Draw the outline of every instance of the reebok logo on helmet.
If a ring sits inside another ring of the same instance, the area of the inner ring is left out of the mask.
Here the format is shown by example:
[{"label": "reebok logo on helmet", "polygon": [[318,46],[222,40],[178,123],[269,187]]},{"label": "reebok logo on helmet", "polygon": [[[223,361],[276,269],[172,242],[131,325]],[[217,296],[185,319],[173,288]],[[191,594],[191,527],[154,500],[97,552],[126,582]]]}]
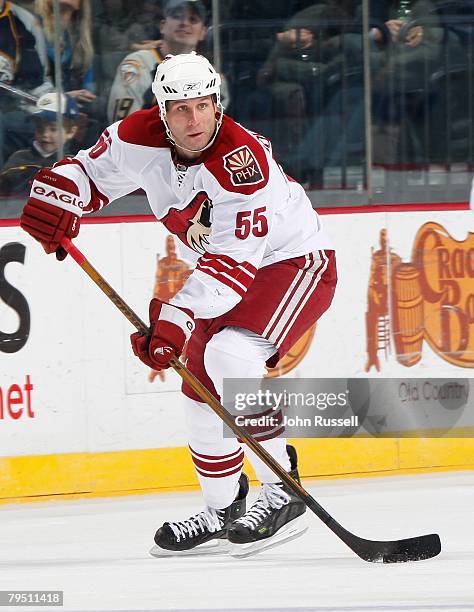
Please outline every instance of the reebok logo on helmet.
[{"label": "reebok logo on helmet", "polygon": [[201,88],[202,82],[200,81],[196,82],[192,82],[184,84],[183,89],[185,91],[195,91]]}]

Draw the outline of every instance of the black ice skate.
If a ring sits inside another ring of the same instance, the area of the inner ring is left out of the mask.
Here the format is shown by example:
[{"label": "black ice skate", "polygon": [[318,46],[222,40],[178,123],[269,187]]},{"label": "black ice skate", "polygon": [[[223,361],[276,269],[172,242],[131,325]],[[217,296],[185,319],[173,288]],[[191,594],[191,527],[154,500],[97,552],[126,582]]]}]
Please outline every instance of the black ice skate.
[{"label": "black ice skate", "polygon": [[[245,557],[299,537],[308,529],[304,515],[307,506],[281,483],[263,484],[258,499],[242,517],[235,520],[228,530],[228,539],[231,544],[230,554],[235,557]],[[299,482],[296,453],[293,447],[287,446],[291,467],[290,475]]]},{"label": "black ice skate", "polygon": [[159,528],[154,537],[155,545],[150,551],[151,556],[159,557],[179,555],[208,554],[217,554],[228,551],[229,545],[227,538],[227,531],[230,524],[238,518],[244,515],[246,508],[246,498],[249,489],[248,478],[243,472],[239,479],[239,490],[233,503],[225,509],[217,510],[209,507],[186,520],[175,522],[166,522]]}]

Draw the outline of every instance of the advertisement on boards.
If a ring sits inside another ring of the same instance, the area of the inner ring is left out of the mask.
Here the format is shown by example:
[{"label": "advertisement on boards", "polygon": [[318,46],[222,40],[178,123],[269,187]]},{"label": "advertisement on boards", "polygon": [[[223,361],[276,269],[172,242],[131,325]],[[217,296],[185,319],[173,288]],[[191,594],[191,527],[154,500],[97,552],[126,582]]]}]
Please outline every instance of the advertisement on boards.
[{"label": "advertisement on boards", "polygon": [[[178,375],[169,371],[160,374],[150,370],[134,357],[129,344],[131,325],[70,258],[61,263],[43,253],[40,247],[17,227],[3,227],[0,236],[0,444],[3,456],[139,449],[185,445],[186,439]],[[268,371],[268,378],[409,377],[468,378],[474,366],[474,225],[471,211],[382,213],[323,216],[323,221],[337,248],[339,282],[332,307],[293,347],[274,369]],[[147,321],[148,303],[154,295],[166,301],[180,289],[193,269],[195,261],[158,222],[84,224],[76,244],[143,320]]]}]

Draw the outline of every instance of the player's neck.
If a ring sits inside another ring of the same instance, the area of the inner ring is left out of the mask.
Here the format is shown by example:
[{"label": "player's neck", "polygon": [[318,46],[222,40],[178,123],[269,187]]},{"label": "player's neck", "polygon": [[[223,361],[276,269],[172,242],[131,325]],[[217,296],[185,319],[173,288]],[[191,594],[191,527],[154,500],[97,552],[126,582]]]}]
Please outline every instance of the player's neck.
[{"label": "player's neck", "polygon": [[201,155],[202,151],[196,151],[196,152],[183,149],[177,145],[175,145],[177,159],[180,160],[187,162],[194,161],[198,159]]}]

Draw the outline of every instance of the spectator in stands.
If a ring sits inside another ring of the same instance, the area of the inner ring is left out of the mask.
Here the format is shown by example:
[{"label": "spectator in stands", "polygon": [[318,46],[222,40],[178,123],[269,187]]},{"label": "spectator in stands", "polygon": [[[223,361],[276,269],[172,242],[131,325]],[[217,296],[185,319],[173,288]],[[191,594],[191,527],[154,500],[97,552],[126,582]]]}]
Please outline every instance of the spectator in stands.
[{"label": "spectator in stands", "polygon": [[[415,127],[422,121],[417,113],[421,112],[426,75],[435,67],[440,50],[439,33],[435,27],[414,24],[411,28],[409,23],[415,19],[429,18],[433,24],[432,5],[428,0],[386,0],[372,0],[370,18],[372,24],[381,24],[370,29],[370,44],[371,54],[374,163],[396,163],[419,160],[421,154]],[[344,66],[339,85],[327,101],[323,111],[308,131],[297,154],[303,165],[299,179],[316,188],[322,184],[324,168],[329,166],[362,165],[365,153],[364,88],[362,68],[363,62],[362,39],[360,34],[345,34],[344,39]],[[408,146],[402,149],[401,141]]]},{"label": "spectator in stands", "polygon": [[[429,0],[389,0],[377,6],[381,16],[391,35],[391,44],[387,48],[387,60],[381,69],[373,76],[372,89],[373,93],[372,104],[373,121],[376,127],[374,134],[374,146],[375,162],[393,162],[400,163],[424,161],[420,133],[423,129],[424,115],[426,108],[425,92],[427,85],[426,79],[440,66],[443,35],[439,25],[434,3]],[[391,139],[396,145],[392,152],[387,152],[386,141],[387,130],[391,135]],[[376,43],[380,42],[377,29],[370,32]]]},{"label": "spectator in stands", "polygon": [[315,4],[299,12],[288,21],[283,31],[277,34],[277,41],[267,60],[257,75],[257,90],[248,94],[243,102],[240,112],[251,127],[269,137],[272,141],[277,158],[283,162],[291,175],[298,176],[300,161],[297,154],[299,144],[314,117],[320,115],[325,94],[325,84],[329,76],[340,63],[340,48],[339,37],[342,20],[346,17],[345,13],[336,7],[323,4]]},{"label": "spectator in stands", "polygon": [[[59,0],[61,31],[61,62],[62,90],[75,99],[81,110],[77,139],[85,149],[96,142],[103,129],[105,121],[104,105],[95,92],[94,51],[92,36],[92,13],[91,0]],[[37,11],[42,21],[46,36],[50,75],[55,82],[55,53],[54,49],[55,31],[53,5],[53,0],[37,0]]]},{"label": "spectator in stands", "polygon": [[[36,96],[52,89],[51,83],[47,80],[45,72],[46,58],[46,45],[38,21],[31,13],[9,1],[0,0],[0,82]],[[0,89],[0,169],[6,158],[19,148],[27,145],[32,135],[32,126],[25,120],[25,113],[18,102],[22,99]]]},{"label": "spectator in stands", "polygon": [[[430,33],[430,29],[425,31],[423,25],[415,25],[406,31],[404,36],[402,30],[405,24],[416,19],[435,17],[435,5],[429,0],[386,0],[381,2],[372,0],[371,7],[371,15],[377,19],[384,22],[390,33],[394,45],[402,45],[400,48],[404,49],[409,48],[415,48],[424,42],[425,35]],[[376,42],[380,42],[382,38],[382,34],[377,28],[373,28],[371,34]]]},{"label": "spectator in stands", "polygon": [[472,125],[472,100],[468,93],[472,87],[473,72],[472,67],[472,52],[474,48],[474,0],[436,0],[435,10],[443,32],[442,52],[439,63],[430,77],[430,103],[427,127],[420,135],[420,139],[423,143],[427,162],[449,164],[458,162],[471,164],[473,156],[471,131]]},{"label": "spectator in stands", "polygon": [[[42,96],[38,101],[33,113],[33,120],[35,128],[34,139],[28,148],[17,151],[8,159],[0,174],[0,195],[6,195],[29,190],[31,180],[40,168],[52,166],[57,161],[60,139],[60,133],[57,119],[58,105],[58,97],[55,91]],[[71,149],[70,144],[77,130],[77,120],[79,116],[78,106],[72,97],[63,94],[61,99],[63,126],[63,142],[66,155],[76,153]]]},{"label": "spectator in stands", "polygon": [[[61,42],[61,68],[64,91],[81,103],[89,103],[95,100],[93,64],[94,52],[92,38],[91,0],[60,0]],[[55,77],[55,65],[54,42],[55,33],[53,7],[53,0],[37,0],[36,9],[41,19],[46,36],[50,75],[53,81]]]},{"label": "spectator in stands", "polygon": [[187,53],[195,50],[200,42],[204,40],[207,30],[205,23],[206,19],[206,13],[205,8],[201,0],[168,0],[164,8],[164,19],[160,22],[161,40],[149,41],[151,47],[133,52],[125,57],[118,69],[110,94],[107,113],[109,122],[121,119],[133,112],[142,108],[149,108],[153,102],[151,86],[157,66],[167,54]]}]

